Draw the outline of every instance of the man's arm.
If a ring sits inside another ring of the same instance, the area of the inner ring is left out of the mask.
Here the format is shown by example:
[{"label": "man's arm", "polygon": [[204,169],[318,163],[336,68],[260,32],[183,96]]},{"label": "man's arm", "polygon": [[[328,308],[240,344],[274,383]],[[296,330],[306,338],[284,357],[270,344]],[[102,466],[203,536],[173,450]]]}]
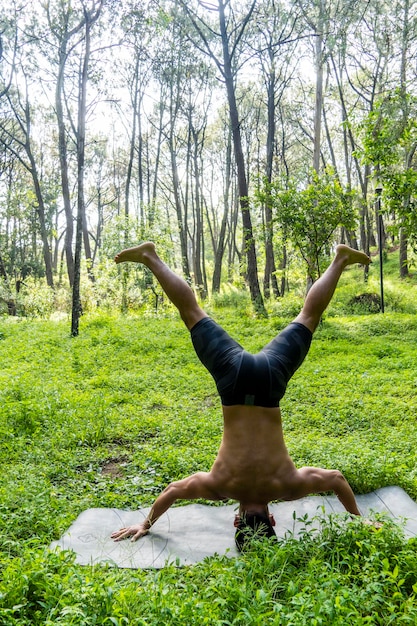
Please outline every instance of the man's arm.
[{"label": "man's arm", "polygon": [[354,494],[349,484],[341,472],[337,470],[330,470],[312,467],[302,467],[297,472],[297,478],[293,493],[295,497],[292,499],[297,499],[312,493],[320,493],[328,491],[333,491],[348,512],[354,515],[361,515],[356,502]]},{"label": "man's arm", "polygon": [[217,500],[218,497],[209,485],[209,473],[199,472],[179,481],[174,482],[167,486],[161,494],[156,499],[147,517],[144,522],[114,531],[111,536],[115,541],[119,541],[129,537],[134,541],[147,534],[152,525],[158,520],[161,515],[167,511],[176,500],[183,499],[196,499],[201,498]]}]

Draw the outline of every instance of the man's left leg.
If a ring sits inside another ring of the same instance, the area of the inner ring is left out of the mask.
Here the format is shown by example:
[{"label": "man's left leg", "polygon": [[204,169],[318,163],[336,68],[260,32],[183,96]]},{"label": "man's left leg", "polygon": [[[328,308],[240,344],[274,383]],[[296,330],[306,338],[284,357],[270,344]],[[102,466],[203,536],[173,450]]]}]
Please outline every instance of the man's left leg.
[{"label": "man's left leg", "polygon": [[213,321],[199,305],[193,292],[185,280],[172,271],[159,257],[152,242],[146,242],[135,247],[126,249],[115,256],[115,263],[130,262],[143,264],[149,268],[160,284],[166,295],[178,310],[184,323],[191,332],[192,342],[198,357],[211,374],[217,383],[221,380],[220,394],[223,389],[233,385],[236,367],[241,355],[242,347],[228,335],[226,331]]},{"label": "man's left leg", "polygon": [[203,310],[198,304],[194,293],[184,279],[173,272],[160,258],[156,252],[154,242],[145,242],[135,247],[126,249],[117,254],[115,258],[116,263],[128,262],[141,263],[148,267],[156,278],[170,301],[175,305],[179,312],[182,319],[189,330],[199,321],[208,315]]}]

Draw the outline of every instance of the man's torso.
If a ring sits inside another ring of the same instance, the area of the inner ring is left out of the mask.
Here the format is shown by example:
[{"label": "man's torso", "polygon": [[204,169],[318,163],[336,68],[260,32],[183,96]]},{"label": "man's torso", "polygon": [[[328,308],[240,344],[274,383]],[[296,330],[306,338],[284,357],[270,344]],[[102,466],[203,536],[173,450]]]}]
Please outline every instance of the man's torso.
[{"label": "man's torso", "polygon": [[224,430],[223,439],[216,459],[210,471],[210,481],[219,498],[226,498],[263,504],[275,499],[284,499],[289,495],[288,490],[297,471],[289,455],[284,442],[279,408],[239,406],[223,407],[224,421]]}]

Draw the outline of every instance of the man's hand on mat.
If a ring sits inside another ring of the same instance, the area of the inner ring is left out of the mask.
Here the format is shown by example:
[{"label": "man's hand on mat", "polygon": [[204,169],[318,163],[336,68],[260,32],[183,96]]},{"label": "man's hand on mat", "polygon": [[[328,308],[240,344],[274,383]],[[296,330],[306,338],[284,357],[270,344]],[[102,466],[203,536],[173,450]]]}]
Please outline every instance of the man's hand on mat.
[{"label": "man's hand on mat", "polygon": [[122,528],[116,531],[111,534],[111,538],[116,541],[120,541],[129,537],[131,537],[131,541],[135,541],[145,535],[149,532],[147,528],[144,523],[141,524],[133,525],[126,528]]}]

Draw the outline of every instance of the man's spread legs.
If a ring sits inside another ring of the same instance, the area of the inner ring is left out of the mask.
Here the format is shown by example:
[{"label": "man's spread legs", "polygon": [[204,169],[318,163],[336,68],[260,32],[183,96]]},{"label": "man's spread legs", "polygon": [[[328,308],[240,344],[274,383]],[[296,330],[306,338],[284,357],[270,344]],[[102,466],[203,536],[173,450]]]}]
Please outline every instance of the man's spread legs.
[{"label": "man's spread legs", "polygon": [[323,274],[312,286],[308,293],[302,310],[294,321],[302,324],[314,332],[317,327],[324,312],[331,300],[342,272],[348,265],[357,264],[368,265],[372,260],[364,253],[351,248],[345,245],[341,244],[336,247],[336,255],[331,264]]},{"label": "man's spread legs", "polygon": [[160,284],[163,290],[169,299],[179,311],[181,317],[188,329],[190,329],[199,321],[207,315],[198,304],[193,292],[187,283],[170,269],[159,257],[155,250],[155,245],[151,242],[146,242],[138,246],[126,249],[115,256],[115,263],[128,262],[142,263],[150,269]]}]

